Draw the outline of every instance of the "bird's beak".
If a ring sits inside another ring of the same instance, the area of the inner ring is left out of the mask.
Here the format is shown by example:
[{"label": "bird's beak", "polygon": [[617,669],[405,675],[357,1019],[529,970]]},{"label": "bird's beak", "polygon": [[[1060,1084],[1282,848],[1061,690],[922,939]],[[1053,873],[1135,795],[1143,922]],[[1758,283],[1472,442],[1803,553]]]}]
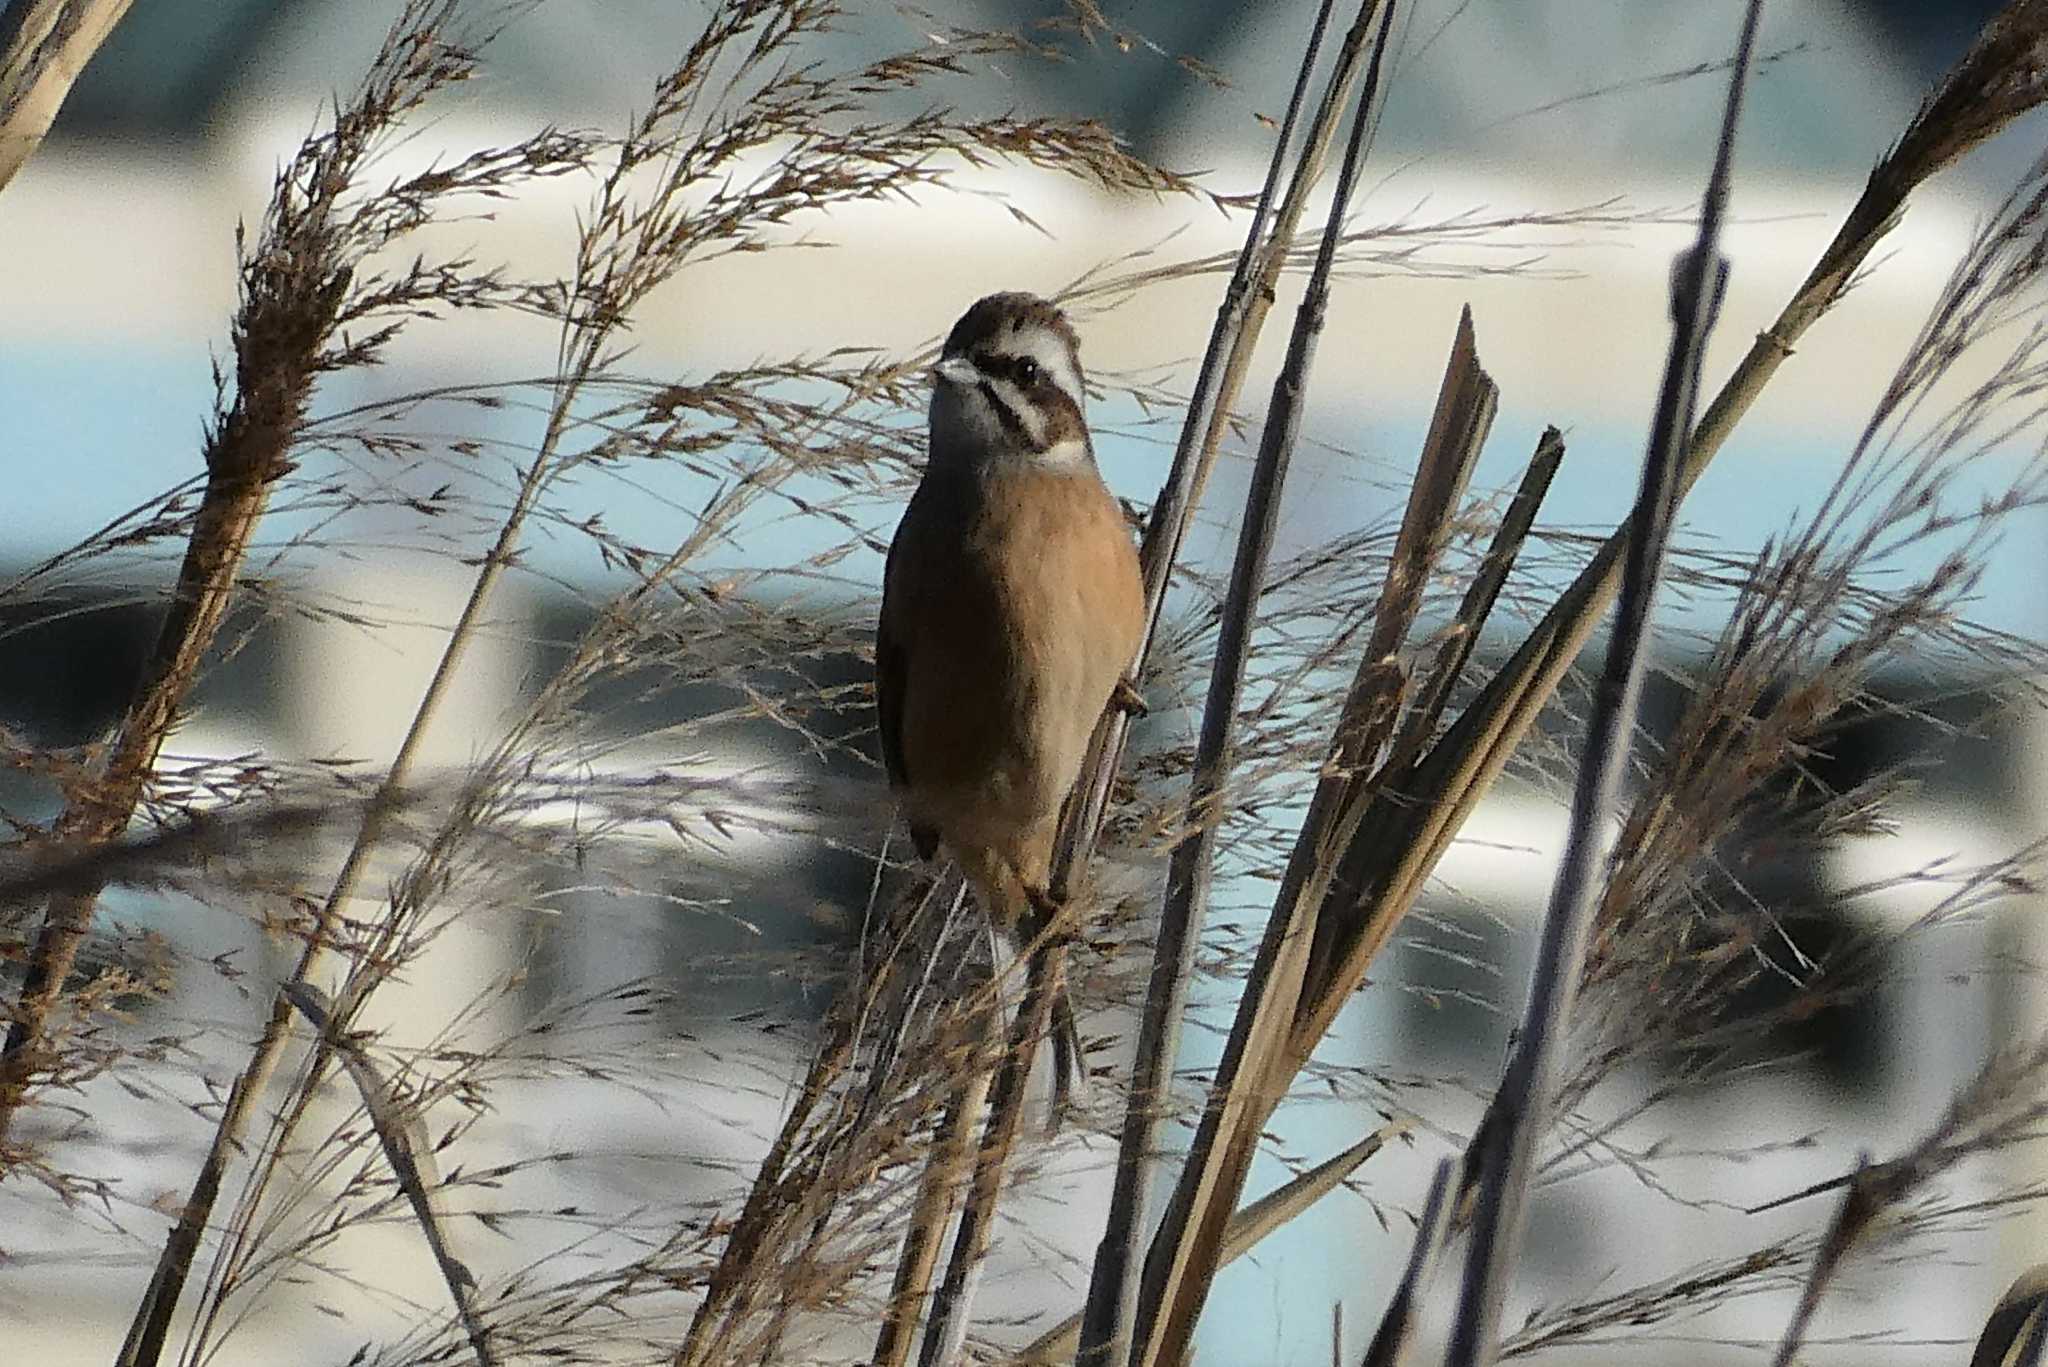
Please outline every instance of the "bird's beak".
[{"label": "bird's beak", "polygon": [[935,382],[969,386],[977,382],[979,375],[971,360],[961,356],[950,356],[941,358],[932,368],[931,373]]}]

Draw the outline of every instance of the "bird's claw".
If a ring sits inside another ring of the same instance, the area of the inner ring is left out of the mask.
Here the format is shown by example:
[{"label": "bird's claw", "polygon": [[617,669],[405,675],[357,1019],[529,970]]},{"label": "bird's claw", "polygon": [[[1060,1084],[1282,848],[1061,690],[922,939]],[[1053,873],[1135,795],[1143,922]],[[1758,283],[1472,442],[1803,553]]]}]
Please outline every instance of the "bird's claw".
[{"label": "bird's claw", "polygon": [[1066,951],[1083,942],[1082,928],[1074,924],[1066,905],[1045,888],[1026,888],[1026,894],[1038,923],[1029,928],[1031,939],[1039,946],[1047,950]]},{"label": "bird's claw", "polygon": [[1111,704],[1131,717],[1143,717],[1149,715],[1149,707],[1130,679],[1118,679],[1111,697]]}]

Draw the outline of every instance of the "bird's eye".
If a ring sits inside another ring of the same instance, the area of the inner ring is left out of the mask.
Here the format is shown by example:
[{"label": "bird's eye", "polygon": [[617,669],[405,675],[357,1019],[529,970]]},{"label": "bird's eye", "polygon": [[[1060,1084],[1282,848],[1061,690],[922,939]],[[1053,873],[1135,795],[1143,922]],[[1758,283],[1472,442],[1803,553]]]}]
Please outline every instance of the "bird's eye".
[{"label": "bird's eye", "polygon": [[1017,382],[1026,389],[1035,388],[1043,378],[1042,367],[1031,357],[1021,357],[1014,362],[1014,374]]}]

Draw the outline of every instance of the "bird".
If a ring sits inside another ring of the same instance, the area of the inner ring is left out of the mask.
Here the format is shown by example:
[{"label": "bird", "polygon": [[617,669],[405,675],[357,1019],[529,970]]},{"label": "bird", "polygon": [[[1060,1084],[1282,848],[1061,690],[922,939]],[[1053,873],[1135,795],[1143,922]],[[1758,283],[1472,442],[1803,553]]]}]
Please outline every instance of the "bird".
[{"label": "bird", "polygon": [[[1093,730],[1111,704],[1143,710],[1129,676],[1144,629],[1146,599],[1127,518],[1099,472],[1086,419],[1078,334],[1057,305],[1028,293],[1004,292],[978,299],[952,326],[932,371],[927,464],[889,547],[877,636],[877,706],[884,767],[920,859],[931,860],[943,849],[958,865],[996,929],[1015,945],[1036,940],[1060,915],[1047,883],[1062,809],[1081,772]],[[1066,1064],[1080,1060],[1070,1003],[1056,987],[1055,1105],[1067,1092]]]}]

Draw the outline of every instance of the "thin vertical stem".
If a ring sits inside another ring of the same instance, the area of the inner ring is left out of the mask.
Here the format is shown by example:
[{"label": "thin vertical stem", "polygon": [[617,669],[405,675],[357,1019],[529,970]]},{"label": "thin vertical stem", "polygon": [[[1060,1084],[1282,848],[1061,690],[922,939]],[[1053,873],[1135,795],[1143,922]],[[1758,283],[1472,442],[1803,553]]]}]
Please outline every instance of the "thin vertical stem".
[{"label": "thin vertical stem", "polygon": [[1494,1359],[1506,1287],[1519,1245],[1535,1146],[1547,1123],[1565,1029],[1574,1003],[1600,882],[1610,854],[1612,822],[1637,714],[1650,619],[1670,523],[1681,491],[1679,471],[1696,404],[1704,346],[1718,309],[1727,266],[1717,252],[1736,134],[1762,2],[1750,0],[1740,37],[1717,150],[1695,245],[1676,262],[1672,278],[1673,335],[1633,517],[1614,631],[1598,688],[1572,808],[1568,839],[1548,912],[1528,1004],[1510,1067],[1475,1144],[1478,1194],[1459,1310],[1446,1360],[1448,1367],[1482,1367]]},{"label": "thin vertical stem", "polygon": [[[1126,1353],[1138,1289],[1137,1264],[1146,1226],[1144,1195],[1167,1081],[1174,1061],[1196,931],[1189,918],[1192,905],[1170,899],[1158,937],[1129,1088],[1109,1213],[1093,1266],[1078,1361],[1106,1365]],[[1244,312],[1267,212],[1292,145],[1293,133],[1334,8],[1334,0],[1323,0],[1311,28],[1262,194],[1217,320],[1190,404],[1173,473],[1148,525],[1144,557],[1148,611],[1145,651],[1164,599],[1164,592],[1199,478],[1195,439],[1208,418],[1222,355],[1245,349]],[[1356,66],[1357,45],[1346,43],[1293,175],[1287,208],[1297,213],[1321,167],[1319,148],[1326,147]],[[1284,254],[1292,238],[1291,217],[1266,251]],[[1075,826],[1085,835],[1094,829],[1086,808]],[[1205,453],[1214,449],[1221,425],[1212,421]],[[1106,745],[1112,755],[1121,738],[1113,734]]]},{"label": "thin vertical stem", "polygon": [[[958,1081],[936,1133],[910,1216],[872,1360],[876,1367],[901,1367],[907,1362],[921,1308],[935,1267],[942,1234],[956,1204],[973,1152],[973,1135],[985,1112],[993,1073],[982,1061],[979,1048],[968,1059],[965,1076]],[[993,1015],[983,1017],[992,1026]]]},{"label": "thin vertical stem", "polygon": [[[1051,1017],[1053,979],[1048,969],[1055,948],[1040,941],[1030,951],[1026,992],[1014,1019],[1002,1056],[994,1070],[986,1125],[977,1153],[971,1182],[942,1283],[933,1301],[919,1357],[920,1367],[947,1367],[958,1360],[1010,1156],[1021,1127],[1022,1097],[1039,1041],[1044,1037]],[[986,1072],[977,1060],[975,1070]]]},{"label": "thin vertical stem", "polygon": [[[1277,275],[1305,202],[1308,185],[1318,176],[1342,100],[1334,82],[1309,130],[1293,183],[1276,216],[1272,207],[1303,98],[1335,1],[1321,0],[1273,157],[1192,389],[1172,466],[1151,511],[1140,548],[1147,614],[1133,665],[1140,668],[1150,653],[1185,531],[1218,450],[1270,300],[1271,281]],[[1070,894],[1074,870],[1087,866],[1103,822],[1131,720],[1125,709],[1111,709],[1084,771],[1079,800],[1065,829],[1053,878],[1054,895],[1063,902]]]},{"label": "thin vertical stem", "polygon": [[[1362,92],[1353,111],[1348,140],[1318,253],[1296,314],[1288,354],[1275,381],[1244,516],[1238,552],[1221,619],[1217,652],[1186,812],[1188,827],[1171,856],[1163,922],[1183,925],[1183,952],[1189,952],[1206,903],[1216,840],[1215,810],[1229,769],[1231,736],[1251,629],[1283,485],[1300,424],[1309,377],[1326,312],[1336,247],[1368,144],[1380,75],[1396,5],[1367,0],[1352,31],[1360,37],[1377,9],[1379,24]],[[1176,1363],[1183,1359],[1220,1250],[1213,1241],[1187,1239],[1190,1189],[1185,1175],[1148,1254],[1131,1326],[1131,1363]],[[1163,967],[1170,972],[1163,927],[1159,957],[1155,961],[1155,995]],[[1177,1028],[1180,1011],[1175,1009],[1165,1028]],[[1168,1032],[1160,1045],[1173,1044]]]}]

